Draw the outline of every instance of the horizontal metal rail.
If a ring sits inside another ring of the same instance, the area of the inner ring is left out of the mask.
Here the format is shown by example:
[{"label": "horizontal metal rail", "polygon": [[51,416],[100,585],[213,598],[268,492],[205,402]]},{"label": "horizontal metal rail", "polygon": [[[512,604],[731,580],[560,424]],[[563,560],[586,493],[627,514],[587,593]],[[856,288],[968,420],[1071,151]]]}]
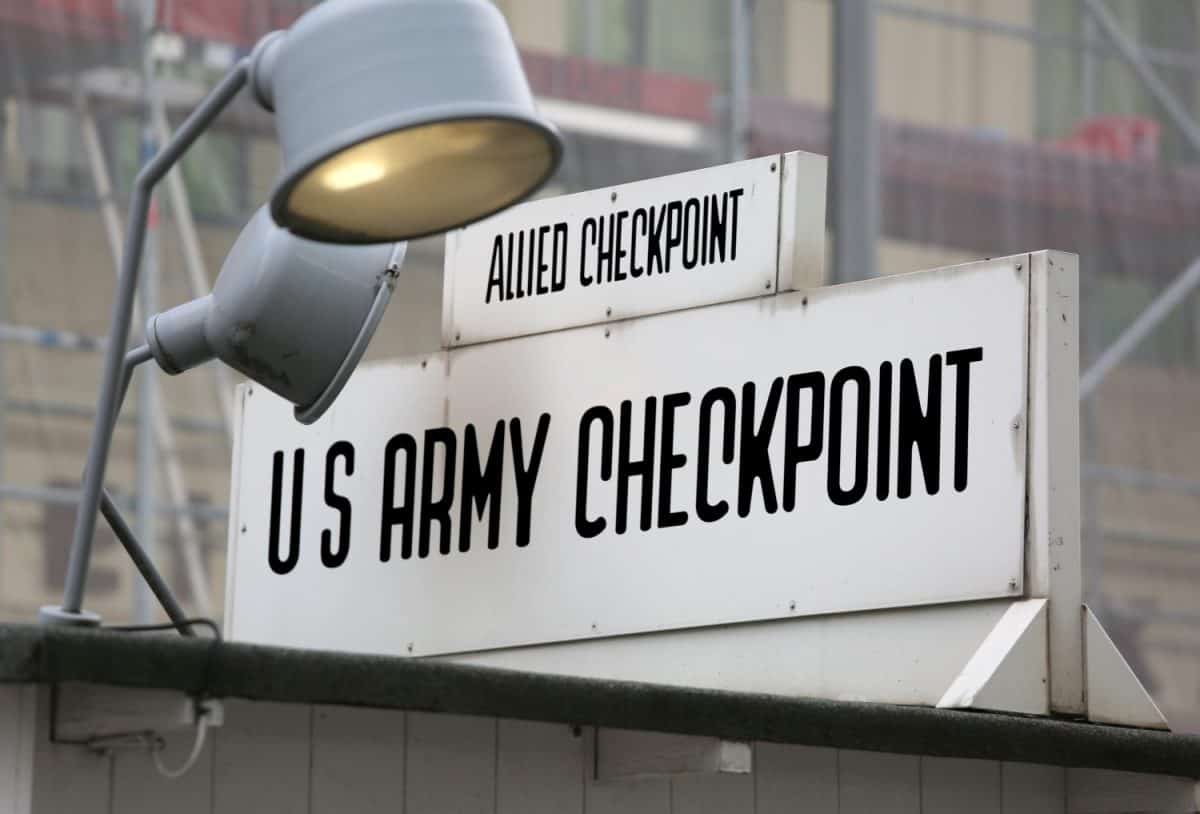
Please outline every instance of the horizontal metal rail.
[{"label": "horizontal metal rail", "polygon": [[[1091,40],[1079,35],[1044,31],[1028,26],[970,15],[924,8],[903,3],[891,2],[879,2],[876,7],[880,12],[941,25],[966,29],[1024,40],[1036,45],[1091,52],[1106,58],[1121,59],[1121,55],[1113,46],[1101,40]],[[1139,50],[1145,61],[1153,65],[1200,74],[1200,56],[1191,52],[1139,45]]]},{"label": "horizontal metal rail", "polygon": [[[9,400],[4,403],[5,409],[11,413],[19,413],[50,418],[63,418],[83,420],[92,420],[95,412],[93,407],[62,402],[17,400]],[[181,416],[174,416],[169,419],[173,428],[184,432],[212,434],[224,433],[224,427],[220,421]],[[136,422],[136,413],[121,415],[117,421],[118,427],[131,425]]]},{"label": "horizontal metal rail", "polygon": [[1200,497],[1200,480],[1174,475],[1165,474],[1142,470],[1111,466],[1085,465],[1082,470],[1084,479],[1093,482],[1106,483],[1149,491],[1159,491]]},{"label": "horizontal metal rail", "polygon": [[89,336],[68,331],[5,323],[0,323],[0,342],[24,344],[46,349],[58,350],[92,352],[102,351],[106,344],[104,339]]},{"label": "horizontal metal rail", "polygon": [[[0,484],[0,500],[27,501],[58,505],[75,505],[79,502],[80,490],[76,488],[69,488],[38,486],[27,486],[12,484]],[[228,518],[228,510],[224,507],[201,504],[191,504],[184,506],[173,506],[157,502],[153,509],[158,513],[168,515],[186,514],[198,519],[224,523]],[[125,496],[114,496],[114,503],[124,509],[134,508],[135,501]]]}]

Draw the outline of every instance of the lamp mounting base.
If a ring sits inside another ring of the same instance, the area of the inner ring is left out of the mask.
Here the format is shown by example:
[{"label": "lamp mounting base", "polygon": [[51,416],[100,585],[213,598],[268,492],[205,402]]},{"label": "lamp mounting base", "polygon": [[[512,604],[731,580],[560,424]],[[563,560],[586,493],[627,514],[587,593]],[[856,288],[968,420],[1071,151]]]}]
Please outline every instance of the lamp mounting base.
[{"label": "lamp mounting base", "polygon": [[100,627],[102,619],[98,614],[83,609],[74,612],[64,610],[61,606],[50,605],[41,607],[39,611],[39,623],[46,625],[55,625],[81,627]]}]

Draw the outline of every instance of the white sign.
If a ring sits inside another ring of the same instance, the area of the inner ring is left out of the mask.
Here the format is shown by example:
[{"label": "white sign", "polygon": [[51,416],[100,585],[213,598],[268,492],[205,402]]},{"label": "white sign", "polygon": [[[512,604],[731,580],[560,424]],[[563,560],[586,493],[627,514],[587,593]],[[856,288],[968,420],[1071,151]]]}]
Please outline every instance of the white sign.
[{"label": "white sign", "polygon": [[462,348],[358,372],[329,413],[309,428],[293,421],[290,406],[257,386],[244,390],[234,475],[227,627],[235,640],[380,653],[426,655],[814,614],[1020,595],[1025,509],[1028,273],[1013,259],[721,305]]},{"label": "white sign", "polygon": [[[448,347],[772,294],[792,282],[777,275],[780,248],[800,250],[784,255],[787,266],[798,262],[819,274],[824,259],[825,159],[821,155],[788,153],[528,203],[446,236],[443,344]],[[781,222],[781,195],[784,210],[792,215]]]}]

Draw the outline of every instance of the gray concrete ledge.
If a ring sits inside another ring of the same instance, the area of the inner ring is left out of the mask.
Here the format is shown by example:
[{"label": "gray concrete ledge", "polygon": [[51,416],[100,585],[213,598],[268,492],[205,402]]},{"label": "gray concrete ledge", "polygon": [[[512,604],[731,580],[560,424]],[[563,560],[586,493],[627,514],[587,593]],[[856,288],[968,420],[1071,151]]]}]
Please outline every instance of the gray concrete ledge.
[{"label": "gray concrete ledge", "polygon": [[50,684],[73,681],[130,687],[173,689],[199,695],[277,702],[344,705],[473,715],[713,736],[740,741],[763,741],[876,751],[1014,761],[1200,778],[1200,737],[1056,719],[717,691],[517,672],[421,660],[289,649],[159,635],[0,624],[0,682]]}]

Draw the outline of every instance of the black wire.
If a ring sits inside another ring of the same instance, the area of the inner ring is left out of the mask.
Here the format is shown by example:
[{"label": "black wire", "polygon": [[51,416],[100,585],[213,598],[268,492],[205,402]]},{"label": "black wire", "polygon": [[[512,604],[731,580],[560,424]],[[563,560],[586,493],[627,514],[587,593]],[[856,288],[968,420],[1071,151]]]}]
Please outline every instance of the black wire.
[{"label": "black wire", "polygon": [[199,616],[178,622],[163,622],[159,624],[106,624],[103,629],[110,630],[117,630],[121,633],[150,633],[156,630],[182,630],[182,628],[190,628],[198,626],[208,628],[216,639],[221,639],[221,628],[217,627],[217,623],[203,616]]}]

